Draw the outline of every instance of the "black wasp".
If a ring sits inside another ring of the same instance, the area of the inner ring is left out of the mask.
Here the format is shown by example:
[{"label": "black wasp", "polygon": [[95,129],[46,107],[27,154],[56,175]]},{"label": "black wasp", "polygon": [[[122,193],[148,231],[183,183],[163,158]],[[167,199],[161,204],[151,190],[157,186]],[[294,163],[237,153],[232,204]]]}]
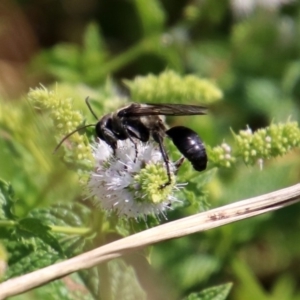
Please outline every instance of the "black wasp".
[{"label": "black wasp", "polygon": [[168,180],[162,187],[163,188],[171,183],[171,178],[169,164],[169,158],[163,143],[165,136],[168,136],[184,157],[190,161],[196,171],[202,171],[206,169],[207,159],[206,151],[202,141],[196,132],[184,126],[176,126],[167,130],[162,119],[159,117],[160,115],[169,116],[201,115],[205,114],[206,108],[202,106],[177,104],[143,104],[133,103],[112,113],[105,115],[99,120],[93,111],[87,97],[86,102],[91,112],[98,121],[96,124],[92,124],[86,125],[73,131],[63,138],[63,140],[56,146],[55,152],[60,146],[64,140],[74,133],[85,127],[95,126],[96,135],[110,146],[115,154],[117,147],[117,141],[129,139],[134,145],[136,153],[136,158],[138,153],[136,139],[146,143],[151,138],[158,143],[166,168]]}]

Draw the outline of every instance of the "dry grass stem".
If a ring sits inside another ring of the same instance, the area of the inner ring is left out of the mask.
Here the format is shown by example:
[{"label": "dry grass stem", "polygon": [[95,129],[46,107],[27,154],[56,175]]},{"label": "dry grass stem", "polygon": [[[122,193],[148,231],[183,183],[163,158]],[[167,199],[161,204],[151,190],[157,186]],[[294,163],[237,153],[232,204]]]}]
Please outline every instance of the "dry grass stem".
[{"label": "dry grass stem", "polygon": [[290,187],[249,199],[240,201],[201,213],[152,228],[87,252],[72,258],[19,277],[11,279],[0,284],[0,299],[4,299],[9,296],[17,295],[56,279],[74,272],[92,267],[100,263],[108,261],[147,246],[163,241],[188,235],[194,233],[207,230],[244,219],[279,209],[300,201],[300,183]]}]

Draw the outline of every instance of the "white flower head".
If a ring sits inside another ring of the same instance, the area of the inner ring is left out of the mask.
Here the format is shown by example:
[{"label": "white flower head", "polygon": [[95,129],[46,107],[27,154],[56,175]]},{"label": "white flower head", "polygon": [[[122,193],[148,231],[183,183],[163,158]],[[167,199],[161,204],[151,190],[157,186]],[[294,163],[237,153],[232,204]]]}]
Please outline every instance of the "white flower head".
[{"label": "white flower head", "polygon": [[137,156],[133,143],[129,139],[122,141],[118,141],[118,147],[114,156],[111,147],[104,142],[100,140],[93,146],[93,153],[95,160],[95,166],[94,170],[91,174],[88,184],[88,192],[90,196],[95,196],[95,204],[105,210],[114,211],[120,216],[124,216],[137,218],[141,217],[144,218],[148,215],[165,216],[164,212],[170,208],[172,202],[181,202],[172,194],[179,190],[180,184],[176,184],[175,175],[176,168],[173,163],[169,163],[172,179],[171,184],[163,188],[160,187],[168,181],[166,169],[161,153],[157,145],[151,142],[147,143],[137,142]]}]

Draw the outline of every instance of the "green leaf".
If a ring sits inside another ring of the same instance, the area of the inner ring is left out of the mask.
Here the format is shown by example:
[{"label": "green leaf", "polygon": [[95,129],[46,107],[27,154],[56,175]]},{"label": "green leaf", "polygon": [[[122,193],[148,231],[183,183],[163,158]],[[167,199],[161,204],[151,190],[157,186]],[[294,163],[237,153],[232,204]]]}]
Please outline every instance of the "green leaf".
[{"label": "green leaf", "polygon": [[141,24],[142,22],[143,34],[145,36],[147,36],[151,34],[160,33],[163,29],[165,21],[166,18],[165,13],[159,1],[155,0],[150,1],[146,0],[133,0],[133,4],[134,3],[140,19]]},{"label": "green leaf", "polygon": [[180,282],[177,282],[177,287],[180,287],[182,289],[189,289],[198,284],[206,280],[214,274],[217,274],[220,269],[220,260],[214,256],[210,254],[201,254],[197,253],[195,254],[191,254],[185,257],[181,258],[179,262],[175,266],[172,273],[177,278],[181,278]]},{"label": "green leaf", "polygon": [[8,183],[1,179],[0,180],[0,219],[10,219],[14,221],[15,217],[12,211],[13,210],[14,200],[14,192],[12,186]]},{"label": "green leaf", "polygon": [[297,280],[290,274],[282,274],[276,281],[273,287],[272,288],[271,294],[272,296],[272,300],[289,300],[296,299],[295,294],[296,294],[297,286]]},{"label": "green leaf", "polygon": [[96,23],[90,23],[87,28],[84,35],[84,50],[82,54],[82,66],[84,74],[83,79],[84,81],[92,84],[98,81],[99,82],[103,78],[99,78],[99,65],[104,64],[107,58],[108,54],[106,50],[105,44],[101,34],[100,28],[98,27]]},{"label": "green leaf", "polygon": [[83,282],[84,282],[85,286],[90,292],[94,297],[96,299],[98,298],[99,288],[99,279],[98,268],[96,267],[92,268],[87,269],[89,270],[83,270],[79,272],[78,273],[78,274]]},{"label": "green leaf", "polygon": [[210,206],[209,202],[207,201],[208,197],[208,193],[204,187],[215,177],[217,169],[216,168],[199,173],[194,171],[189,164],[186,164],[188,168],[187,171],[183,172],[183,178],[179,178],[182,182],[186,182],[188,183],[185,188],[180,191],[183,196],[178,198],[187,200],[185,201],[190,207],[190,213],[192,214],[196,212],[207,210]]},{"label": "green leaf", "polygon": [[184,298],[184,300],[225,300],[227,297],[232,287],[232,283],[229,283],[225,284],[208,288],[204,290],[199,293],[194,293],[189,295],[188,297]]},{"label": "green leaf", "polygon": [[24,257],[28,256],[33,250],[34,252],[34,247],[33,243],[27,242],[22,242],[18,241],[16,236],[10,230],[10,233],[11,239],[2,239],[3,244],[6,248],[7,253],[9,253],[9,258],[8,262],[9,266],[13,265],[14,264]]},{"label": "green leaf", "polygon": [[[1,239],[2,244],[6,247],[7,253],[9,253],[8,268],[5,274],[5,280],[13,276],[17,276],[51,264],[64,257],[58,243],[47,231],[47,226],[35,220],[25,219],[21,221],[21,225],[17,224],[15,228],[3,229],[11,233],[5,238]],[[40,225],[41,229],[37,228]]]},{"label": "green leaf", "polygon": [[[53,225],[71,228],[72,225],[75,229],[90,221],[88,217],[90,210],[80,204],[61,204],[49,208],[35,209],[27,217],[15,222],[15,226],[8,228],[2,228],[0,232],[0,237],[3,244],[6,248],[9,255],[9,259],[8,263],[9,267],[7,273],[5,274],[6,278],[23,274],[54,263],[58,260],[66,257],[70,257],[81,252],[86,243],[84,238],[75,234],[72,236],[67,236],[62,233],[51,232]],[[57,238],[61,238],[60,242]]]},{"label": "green leaf", "polygon": [[77,227],[86,226],[89,224],[91,211],[88,207],[79,203],[59,203],[47,208],[39,208],[31,211],[28,217],[39,218],[37,219],[42,219],[44,223],[48,225],[65,226]]},{"label": "green leaf", "polygon": [[45,57],[49,60],[50,65],[54,65],[58,67],[61,66],[67,67],[71,70],[78,70],[79,66],[80,56],[81,54],[79,49],[76,45],[68,44],[59,44],[55,46],[52,49],[45,53]]},{"label": "green leaf", "polygon": [[[77,299],[86,300],[90,300],[94,299],[88,292],[87,294],[86,288],[81,284],[83,283],[78,282],[77,275],[73,274],[61,280],[56,280],[48,284],[34,290],[35,299],[52,300],[73,300]],[[33,298],[32,296],[28,297]]]},{"label": "green leaf", "polygon": [[194,175],[191,179],[190,177],[190,181],[196,185],[196,189],[198,190],[200,189],[207,184],[212,181],[213,178],[215,178],[217,170],[217,168],[213,168],[213,169],[205,171],[206,172],[198,173],[194,172],[193,175]]},{"label": "green leaf", "polygon": [[42,221],[36,218],[25,218],[21,220],[20,219],[19,223],[17,227],[18,233],[20,233],[23,235],[28,235],[32,237],[36,237],[41,239],[42,241],[50,246],[59,253],[63,255],[63,251],[59,243],[55,237],[50,232],[51,228],[43,223]]},{"label": "green leaf", "polygon": [[5,278],[7,279],[15,276],[19,276],[23,274],[28,273],[46,266],[50,265],[54,263],[62,257],[58,253],[53,251],[50,247],[46,248],[40,248],[44,245],[37,245],[38,250],[32,247],[27,253],[23,251],[18,260],[13,263],[9,262],[9,268],[5,274]]},{"label": "green leaf", "polygon": [[[53,242],[55,243],[50,245],[56,247],[55,249],[59,250],[58,246],[63,249],[63,253],[68,257],[71,257],[80,253],[81,253],[85,246],[86,241],[86,237],[84,235],[76,233],[76,229],[88,228],[91,220],[90,221],[91,212],[89,208],[79,203],[59,203],[47,208],[41,208],[31,211],[28,217],[34,219],[43,220],[43,226],[57,226],[69,228],[74,230],[74,235],[66,237],[64,233],[60,233],[57,230],[55,234],[49,230],[47,235],[43,238],[46,238],[45,242]],[[60,244],[57,245],[55,241],[57,237],[61,238]],[[55,240],[51,239],[56,236]]]},{"label": "green leaf", "polygon": [[123,260],[120,259],[111,261],[108,265],[109,267],[109,273],[111,277],[112,299],[116,300],[120,299],[129,300],[141,300],[146,299],[146,295],[140,285],[138,281],[134,270],[132,266],[127,265]]},{"label": "green leaf", "polygon": [[244,295],[243,299],[247,300],[254,299],[258,299],[265,300],[269,299],[268,293],[267,293],[259,280],[256,275],[250,267],[242,259],[234,258],[232,261],[232,271],[238,282],[237,290],[234,291],[238,295]]},{"label": "green leaf", "polygon": [[102,55],[105,53],[106,49],[105,43],[102,37],[99,25],[93,22],[88,25],[84,34],[84,44],[85,52],[98,52],[100,55],[103,51]]}]

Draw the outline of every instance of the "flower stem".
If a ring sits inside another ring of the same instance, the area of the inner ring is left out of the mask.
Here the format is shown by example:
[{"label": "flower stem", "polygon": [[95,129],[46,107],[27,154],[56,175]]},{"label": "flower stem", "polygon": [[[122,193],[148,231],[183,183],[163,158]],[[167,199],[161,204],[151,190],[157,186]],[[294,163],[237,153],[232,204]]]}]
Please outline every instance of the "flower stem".
[{"label": "flower stem", "polygon": [[16,222],[12,220],[0,220],[0,227],[9,227],[16,226],[17,222]]},{"label": "flower stem", "polygon": [[69,234],[73,234],[84,235],[91,231],[91,228],[85,227],[73,227],[55,226],[50,226],[52,232],[62,233]]},{"label": "flower stem", "polygon": [[[48,226],[50,227],[52,232],[62,233],[69,234],[85,235],[91,231],[91,228],[85,227],[73,227],[55,226]],[[18,222],[11,220],[0,220],[0,227],[10,227],[17,226],[18,224]]]}]

